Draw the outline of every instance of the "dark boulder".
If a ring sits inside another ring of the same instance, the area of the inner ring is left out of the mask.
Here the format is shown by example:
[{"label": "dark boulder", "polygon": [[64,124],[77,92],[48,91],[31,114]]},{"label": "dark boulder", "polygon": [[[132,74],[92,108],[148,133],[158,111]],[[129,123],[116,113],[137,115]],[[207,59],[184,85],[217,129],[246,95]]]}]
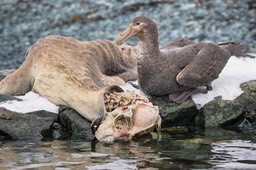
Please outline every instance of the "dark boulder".
[{"label": "dark boulder", "polygon": [[198,126],[207,128],[212,127],[220,127],[228,124],[232,124],[232,121],[234,121],[238,118],[243,114],[243,108],[238,102],[227,100],[222,100],[222,98],[220,97],[216,97],[214,100],[206,104],[200,111],[197,116],[197,124]]},{"label": "dark boulder", "polygon": [[157,98],[153,98],[149,100],[153,103],[153,104],[158,106],[162,119],[162,127],[181,126],[182,126],[194,125],[194,121],[196,114],[197,116],[198,111],[194,102],[190,99],[186,101],[181,104],[177,104],[175,103],[169,102],[167,98],[163,97],[159,97]]},{"label": "dark boulder", "polygon": [[0,134],[1,138],[6,139],[39,139],[37,140],[43,139],[44,135],[43,134],[50,130],[56,114],[47,112],[47,116],[44,115],[46,111],[38,112],[37,113],[37,114],[41,114],[41,116],[33,115],[32,113],[30,114],[24,114],[10,111],[4,108],[0,108]]},{"label": "dark boulder", "polygon": [[238,129],[242,130],[255,129],[255,123],[256,117],[255,119],[256,97],[256,81],[249,81],[241,84],[241,88],[244,92],[240,95],[234,100],[222,100],[221,97],[217,97],[212,101],[208,103],[201,109],[196,118],[196,122],[199,127],[203,127],[207,128],[212,127],[221,127],[229,129]]},{"label": "dark boulder", "polygon": [[7,100],[12,100],[23,101],[21,99],[14,97],[13,96],[4,94],[0,94],[0,102],[9,101]]},{"label": "dark boulder", "polygon": [[79,140],[84,140],[89,141],[93,139],[94,137],[92,133],[91,132],[90,125],[90,121],[87,120],[80,115],[74,110],[68,107],[64,106],[60,106],[57,122],[53,125],[56,127],[57,127],[61,139],[70,138],[68,139]]}]

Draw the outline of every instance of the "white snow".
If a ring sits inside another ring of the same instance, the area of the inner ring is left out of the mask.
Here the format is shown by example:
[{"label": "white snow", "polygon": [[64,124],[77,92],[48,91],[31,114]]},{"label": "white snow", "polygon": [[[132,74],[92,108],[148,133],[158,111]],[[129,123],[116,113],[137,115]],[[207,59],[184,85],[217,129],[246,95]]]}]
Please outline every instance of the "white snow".
[{"label": "white snow", "polygon": [[232,100],[239,96],[243,91],[241,90],[240,85],[242,83],[251,80],[256,80],[256,59],[254,58],[240,58],[233,56],[229,59],[229,60],[227,64],[224,68],[219,76],[219,78],[213,81],[212,84],[213,90],[205,94],[196,94],[192,96],[192,98],[196,104],[197,104],[202,107],[203,106],[217,96],[222,96],[222,99],[227,100]]},{"label": "white snow", "polygon": [[[199,107],[203,107],[204,105],[218,96],[222,96],[223,99],[228,100],[232,100],[239,96],[243,92],[240,88],[240,84],[247,81],[252,80],[256,80],[256,58],[240,58],[232,56],[227,64],[219,76],[219,78],[213,81],[212,84],[213,90],[205,94],[197,94],[192,96],[192,98]],[[18,112],[25,113],[34,111],[39,110],[44,110],[56,113],[58,113],[58,107],[44,98],[37,94],[33,92],[29,92],[23,96],[16,96],[24,101],[12,101],[0,102],[0,107],[4,107],[7,109]],[[136,89],[128,83],[124,86],[121,87],[126,91],[134,91],[137,93],[144,95],[140,90]],[[138,82],[132,82],[136,84]]]},{"label": "white snow", "polygon": [[9,110],[22,113],[26,113],[35,111],[40,110],[44,110],[55,113],[58,113],[58,107],[54,104],[49,101],[45,98],[42,97],[38,94],[31,91],[22,96],[14,96],[23,100],[21,101],[14,100],[8,101],[0,102],[0,107],[3,107]]}]

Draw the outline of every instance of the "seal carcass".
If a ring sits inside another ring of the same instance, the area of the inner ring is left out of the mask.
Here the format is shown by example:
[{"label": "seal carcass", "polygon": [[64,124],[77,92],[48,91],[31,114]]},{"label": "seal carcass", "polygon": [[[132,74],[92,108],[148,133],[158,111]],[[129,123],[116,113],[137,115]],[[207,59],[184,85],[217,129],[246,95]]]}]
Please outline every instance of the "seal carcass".
[{"label": "seal carcass", "polygon": [[123,85],[127,80],[136,80],[136,60],[132,56],[133,51],[132,47],[126,46],[118,46],[113,42],[105,40],[85,41],[79,41],[68,37],[58,36],[48,36],[38,41],[28,49],[24,63],[15,71],[0,82],[0,93],[12,95],[21,95],[26,93],[31,90],[46,98],[57,105],[66,105],[74,109],[87,119],[92,121],[92,120],[101,116],[106,112],[104,104],[104,95],[116,91],[123,91],[118,85]]}]

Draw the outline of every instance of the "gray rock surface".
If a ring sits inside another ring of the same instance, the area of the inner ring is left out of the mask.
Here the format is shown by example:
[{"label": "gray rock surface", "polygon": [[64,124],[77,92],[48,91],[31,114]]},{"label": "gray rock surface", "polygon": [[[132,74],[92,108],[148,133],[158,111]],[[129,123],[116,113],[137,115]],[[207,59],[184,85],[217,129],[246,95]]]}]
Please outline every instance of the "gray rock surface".
[{"label": "gray rock surface", "polygon": [[[201,109],[197,110],[194,102],[190,99],[179,105],[177,104],[168,102],[167,97],[159,97],[150,99],[153,104],[159,106],[161,116],[163,122],[162,127],[164,132],[173,133],[187,133],[196,126],[206,128],[221,127],[227,129],[232,129],[252,132],[252,131],[256,132],[256,80],[242,83],[241,87],[244,92],[233,101],[226,100],[222,100],[221,97],[217,97],[212,101],[208,103]],[[3,108],[0,108],[0,139],[25,139],[29,138],[42,139],[62,139],[85,140],[89,141],[94,138],[89,127],[91,123],[85,119],[72,109],[65,106],[61,106],[58,115],[45,111],[38,111],[25,114],[9,111]],[[0,101],[11,100],[16,100],[18,99],[11,96],[0,94]]]},{"label": "gray rock surface", "polygon": [[[86,40],[103,39],[114,40],[121,30],[125,29],[128,25],[135,17],[143,15],[152,18],[158,25],[160,34],[159,36],[160,44],[162,45],[177,37],[185,37],[195,41],[211,41],[215,42],[234,41],[241,42],[249,47],[251,51],[256,51],[256,33],[255,29],[256,21],[256,14],[253,0],[245,0],[241,1],[233,0],[203,0],[201,5],[196,7],[193,0],[179,0],[181,1],[169,0],[162,1],[158,0],[131,0],[127,1],[123,0],[99,0],[95,1],[89,0],[46,0],[40,1],[4,0],[0,0],[0,37],[1,41],[0,58],[0,69],[15,68],[19,67],[24,60],[25,55],[27,48],[33,44],[40,38],[50,35],[63,35],[72,37],[81,40]],[[135,41],[129,42],[134,44]]]},{"label": "gray rock surface", "polygon": [[181,104],[177,104],[169,102],[167,98],[163,97],[160,97],[156,98],[149,99],[153,104],[158,106],[162,119],[162,125],[163,127],[178,126],[186,125],[186,126],[190,125],[194,125],[194,120],[196,115],[198,111],[194,102],[190,99]]},{"label": "gray rock surface", "polygon": [[90,122],[84,118],[80,115],[74,110],[65,106],[61,106],[59,110],[58,119],[56,124],[55,122],[55,126],[59,127],[57,129],[60,135],[60,138],[69,138],[75,140],[86,140],[88,141],[93,139],[94,137],[92,133],[91,132],[90,126]]},{"label": "gray rock surface", "polygon": [[10,139],[16,139],[14,140],[21,139],[36,139],[41,140],[44,136],[42,135],[48,131],[49,131],[54,119],[54,115],[57,115],[55,114],[53,112],[49,118],[49,114],[47,117],[41,117],[34,115],[23,114],[14,112],[7,110],[4,108],[0,108],[0,134],[1,138]]},{"label": "gray rock surface", "polygon": [[[85,119],[81,116],[74,110],[65,106],[61,106],[58,115],[54,113],[48,112],[43,110],[31,112],[26,114],[18,113],[0,107],[0,139],[34,139],[38,140],[43,139],[63,139],[86,140],[92,140],[94,137],[91,132],[90,126],[90,122]],[[21,99],[8,95],[0,94],[0,103],[9,100],[17,100],[21,101]],[[4,77],[13,71],[0,71],[0,76]]]},{"label": "gray rock surface", "polygon": [[212,101],[206,104],[200,111],[197,115],[196,121],[198,126],[203,127],[209,128],[210,127],[219,127],[228,128],[233,125],[233,128],[239,128],[242,130],[240,127],[243,126],[248,126],[249,123],[251,127],[251,128],[256,129],[255,119],[256,101],[256,80],[247,82],[241,84],[241,87],[244,92],[234,100],[232,101],[226,100],[222,100],[221,97],[217,97]]},{"label": "gray rock surface", "polygon": [[230,123],[240,117],[243,113],[243,108],[240,104],[235,101],[222,100],[221,97],[216,97],[214,100],[206,104],[198,115],[197,119],[198,119],[197,125],[199,125],[207,128],[214,127],[222,126],[227,125],[230,121]]},{"label": "gray rock surface", "polygon": [[[49,0],[37,1],[5,0],[0,0],[0,37],[1,41],[0,58],[0,70],[18,68],[23,62],[27,48],[33,44],[40,38],[50,35],[63,35],[72,37],[81,40],[107,39],[114,40],[117,36],[135,17],[143,15],[150,17],[156,22],[159,28],[159,36],[160,44],[162,45],[177,37],[185,37],[195,41],[212,41],[216,42],[233,41],[240,42],[248,46],[252,52],[256,52],[256,33],[255,29],[256,21],[256,15],[255,0],[249,0],[240,1],[232,0],[204,0],[200,6],[196,7],[194,1],[186,0],[177,1],[139,0],[124,1],[114,0],[110,1],[104,0],[93,1],[81,0],[57,0],[53,1]],[[198,111],[193,101],[189,100],[180,105],[168,102],[163,98],[158,98],[152,99],[152,102],[158,105],[163,119],[163,127],[167,127],[188,126],[197,124],[200,127],[214,127],[216,126],[227,127],[233,126],[241,129],[255,129],[256,125],[255,110],[256,112],[255,100],[256,82],[252,81],[244,84],[241,86],[245,92],[233,101],[227,101],[217,98]],[[30,137],[40,138],[44,137],[82,139],[91,139],[92,135],[89,128],[89,123],[71,109],[61,108],[57,120],[46,113],[30,113],[25,115],[1,109],[0,130],[0,134],[7,138],[12,138],[17,139]],[[42,126],[44,130],[31,129],[31,133],[26,134],[25,131],[38,125],[45,121],[45,126]],[[0,101],[13,100],[19,100],[11,96],[0,95]],[[0,80],[2,79],[13,70],[5,70],[0,72]],[[128,43],[135,44],[135,39]],[[2,123],[9,124],[4,127]],[[17,128],[23,126],[24,130]],[[29,124],[24,124],[23,121]]]},{"label": "gray rock surface", "polygon": [[2,94],[0,94],[0,102],[2,102],[10,100],[14,100],[21,101],[21,99],[14,97],[10,95]]}]

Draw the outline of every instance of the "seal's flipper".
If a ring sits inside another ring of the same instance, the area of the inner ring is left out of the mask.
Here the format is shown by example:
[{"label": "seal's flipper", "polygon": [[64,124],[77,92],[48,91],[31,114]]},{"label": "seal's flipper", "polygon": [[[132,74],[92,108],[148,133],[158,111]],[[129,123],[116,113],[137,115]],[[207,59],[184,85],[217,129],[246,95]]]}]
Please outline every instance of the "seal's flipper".
[{"label": "seal's flipper", "polygon": [[32,87],[33,80],[31,75],[28,73],[28,69],[23,67],[20,67],[19,69],[8,75],[0,82],[0,92],[1,94],[16,95],[21,95],[26,93],[30,91]]}]

